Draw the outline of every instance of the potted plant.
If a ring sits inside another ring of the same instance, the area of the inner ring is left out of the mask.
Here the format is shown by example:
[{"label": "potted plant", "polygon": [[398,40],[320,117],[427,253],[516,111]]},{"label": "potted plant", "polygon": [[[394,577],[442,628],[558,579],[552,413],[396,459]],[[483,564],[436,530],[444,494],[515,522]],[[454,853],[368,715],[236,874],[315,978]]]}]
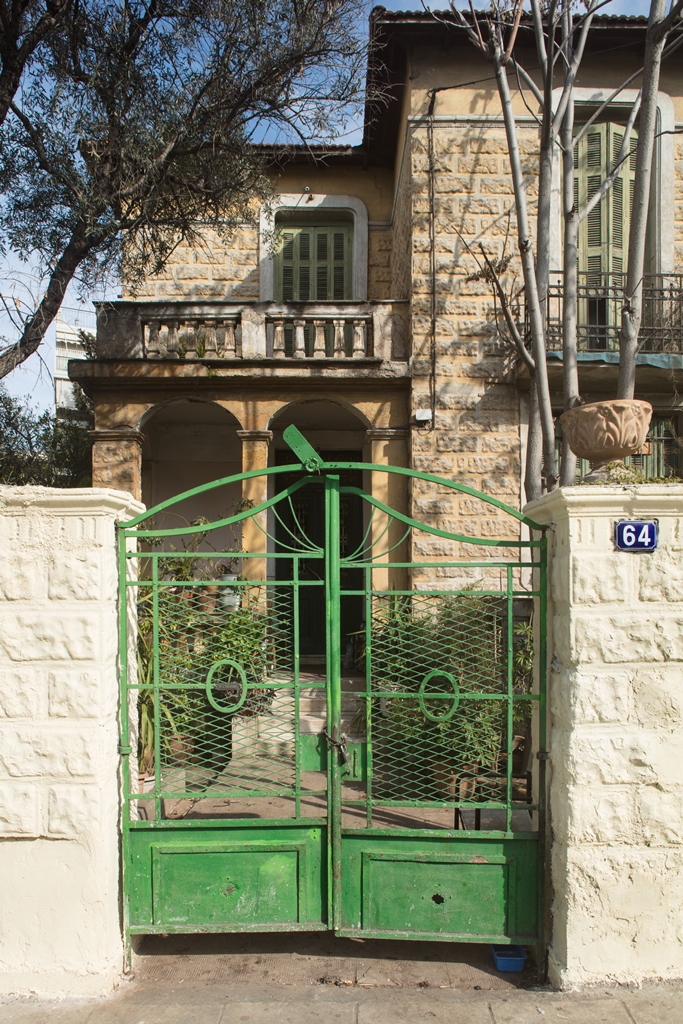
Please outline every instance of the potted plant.
[{"label": "potted plant", "polygon": [[373,686],[385,692],[396,692],[396,698],[382,698],[379,719],[373,726],[375,792],[387,798],[406,797],[421,799],[472,800],[475,796],[478,776],[496,771],[501,749],[501,737],[506,727],[506,710],[502,702],[494,700],[461,699],[464,692],[499,693],[506,687],[506,647],[504,643],[500,598],[445,594],[437,599],[421,599],[419,594],[391,598],[386,607],[375,614],[372,629]]}]

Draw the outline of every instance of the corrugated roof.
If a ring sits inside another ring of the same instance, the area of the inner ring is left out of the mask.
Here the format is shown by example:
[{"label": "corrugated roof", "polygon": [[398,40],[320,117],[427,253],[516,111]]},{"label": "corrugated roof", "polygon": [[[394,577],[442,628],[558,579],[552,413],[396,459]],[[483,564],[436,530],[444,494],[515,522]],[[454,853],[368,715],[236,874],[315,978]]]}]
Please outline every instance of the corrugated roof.
[{"label": "corrugated roof", "polygon": [[[376,6],[371,13],[371,17],[388,21],[420,21],[429,22],[434,20],[434,16],[444,20],[454,20],[451,10],[433,11],[427,11],[423,9],[410,11],[391,11],[381,6]],[[617,15],[595,14],[593,20],[593,25],[605,24],[610,27],[618,27],[622,25],[646,26],[648,21],[647,16],[629,15]],[[485,10],[481,10],[479,13],[486,14]],[[467,17],[469,12],[462,12]]]}]

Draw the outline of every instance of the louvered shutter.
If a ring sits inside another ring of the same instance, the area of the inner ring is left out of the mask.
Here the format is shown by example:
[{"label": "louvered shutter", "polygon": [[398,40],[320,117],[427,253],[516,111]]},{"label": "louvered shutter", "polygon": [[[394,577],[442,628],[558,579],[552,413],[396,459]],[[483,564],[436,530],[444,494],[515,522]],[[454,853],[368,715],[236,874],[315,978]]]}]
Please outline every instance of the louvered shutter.
[{"label": "louvered shutter", "polygon": [[[632,207],[636,136],[632,131],[631,140],[632,154],[623,162],[609,192],[582,222],[579,234],[579,270],[588,274],[587,284],[597,285],[603,280],[598,275],[623,273],[626,268],[631,208]],[[624,127],[611,123],[594,125],[580,141],[576,149],[575,197],[579,210],[590,200],[614,165],[623,141]]]},{"label": "louvered shutter", "polygon": [[352,230],[350,224],[317,226],[289,226],[281,232],[276,258],[276,299],[287,302],[298,301],[338,301],[352,298],[351,287],[351,252]]}]

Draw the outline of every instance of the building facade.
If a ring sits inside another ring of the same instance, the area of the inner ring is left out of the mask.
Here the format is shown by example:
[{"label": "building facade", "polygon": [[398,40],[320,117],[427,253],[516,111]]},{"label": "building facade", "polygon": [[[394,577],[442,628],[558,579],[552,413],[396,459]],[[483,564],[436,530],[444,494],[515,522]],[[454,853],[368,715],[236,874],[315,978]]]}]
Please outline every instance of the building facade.
[{"label": "building facade", "polygon": [[[497,332],[490,285],[472,277],[477,267],[468,249],[481,244],[500,256],[507,236],[514,240],[513,196],[499,103],[491,68],[455,26],[446,27],[425,13],[390,13],[379,7],[370,19],[374,48],[368,75],[386,91],[387,105],[368,109],[361,146],[271,153],[279,197],[273,210],[238,228],[228,240],[207,237],[202,248],[180,247],[164,272],[141,289],[99,309],[97,359],[71,364],[70,372],[95,402],[94,484],[127,489],[150,506],[198,483],[285,459],[282,430],[294,422],[321,452],[342,452],[357,461],[403,465],[460,480],[517,508],[524,503],[522,481],[528,418],[528,375]],[[676,473],[683,328],[683,144],[675,132],[683,120],[683,70],[674,58],[662,71],[648,249],[644,323],[636,393],[655,407],[651,441],[636,462],[650,477]],[[618,325],[628,223],[629,164],[582,228],[579,265],[581,285],[579,341],[582,396],[588,401],[613,396],[618,369]],[[577,122],[586,117],[641,63],[646,23],[640,18],[596,18],[577,88]],[[619,141],[636,91],[626,90],[610,106],[579,146],[576,187],[581,198],[587,196]],[[496,534],[497,523],[462,501],[447,505],[423,482],[401,497],[407,508],[448,522],[447,528]],[[562,412],[561,320],[558,312],[562,286],[558,172],[554,273],[548,309],[550,378],[557,412]],[[514,96],[532,198],[537,164],[537,125],[524,95]]]}]

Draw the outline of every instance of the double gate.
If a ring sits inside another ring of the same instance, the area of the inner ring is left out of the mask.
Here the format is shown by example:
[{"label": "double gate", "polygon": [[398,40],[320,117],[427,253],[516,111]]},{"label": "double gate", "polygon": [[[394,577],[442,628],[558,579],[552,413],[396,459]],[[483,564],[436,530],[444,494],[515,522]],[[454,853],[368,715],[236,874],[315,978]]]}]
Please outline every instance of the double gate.
[{"label": "double gate", "polygon": [[[230,477],[183,494],[120,526],[121,726],[125,919],[127,933],[332,930],[338,935],[533,944],[542,941],[545,730],[545,655],[546,541],[543,529],[512,509],[459,483],[397,467],[323,461],[294,427],[285,435],[299,462],[263,470],[271,496],[256,506],[227,499],[256,473]],[[186,507],[225,492],[227,515],[182,519]],[[477,537],[447,530],[449,515],[477,526]],[[409,503],[421,520],[406,515]]]}]

